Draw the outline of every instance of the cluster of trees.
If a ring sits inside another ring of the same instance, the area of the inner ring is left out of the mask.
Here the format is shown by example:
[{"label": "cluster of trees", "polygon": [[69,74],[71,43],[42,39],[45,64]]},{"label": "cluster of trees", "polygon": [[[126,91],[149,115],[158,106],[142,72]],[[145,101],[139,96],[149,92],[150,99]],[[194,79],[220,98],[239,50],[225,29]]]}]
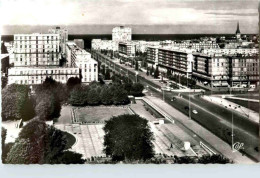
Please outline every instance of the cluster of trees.
[{"label": "cluster of trees", "polygon": [[136,97],[143,96],[142,90],[143,92],[144,87],[141,83],[137,82],[138,83],[133,83],[131,79],[125,76],[120,75],[116,74],[114,74],[111,79],[112,79],[113,83],[118,85],[122,85],[124,89],[124,91],[125,89],[128,95],[132,95]]},{"label": "cluster of trees", "polygon": [[107,156],[111,156],[113,161],[120,161],[131,162],[137,160],[142,160],[144,161],[150,159],[154,156],[153,145],[152,141],[154,140],[153,134],[150,130],[147,119],[144,119],[137,115],[121,115],[116,117],[112,117],[110,120],[106,121],[104,128],[105,133],[104,140],[104,151]]},{"label": "cluster of trees", "polygon": [[75,106],[96,105],[104,104],[105,105],[112,105],[110,104],[121,105],[127,104],[130,102],[129,101],[126,89],[125,91],[122,85],[115,84],[107,85],[101,85],[100,83],[96,82],[92,82],[91,84],[87,86],[81,85],[76,86],[72,91],[70,94],[69,100],[68,100],[71,105]]},{"label": "cluster of trees", "polygon": [[214,155],[204,155],[201,157],[196,157],[184,156],[182,157],[174,156],[174,162],[178,164],[224,164],[233,163],[232,161],[222,155],[218,154]]},{"label": "cluster of trees", "polygon": [[193,88],[196,86],[196,81],[193,79],[188,78],[182,75],[181,76],[177,75],[172,75],[168,76],[169,79],[181,84],[182,85],[187,86],[188,84],[188,87]]},{"label": "cluster of trees", "polygon": [[104,80],[111,80],[111,77],[110,72],[111,72],[109,68],[108,67],[107,69],[105,65],[101,65],[100,72],[104,77]]},{"label": "cluster of trees", "polygon": [[147,75],[152,75],[153,77],[157,79],[157,77],[158,79],[160,74],[159,69],[157,65],[155,70],[153,66],[153,64],[151,68],[147,68],[147,72],[146,75],[149,76]]},{"label": "cluster of trees", "polygon": [[43,84],[37,85],[34,86],[35,94],[31,95],[31,90],[28,86],[24,85],[12,84],[5,87],[2,91],[2,113],[1,113],[3,121],[10,120],[18,120],[22,119],[23,121],[27,121],[31,119],[37,115],[44,120],[51,120],[55,118],[59,117],[62,103],[66,102],[68,97],[68,92],[72,85],[67,86],[57,82],[51,78],[47,77]]},{"label": "cluster of trees", "polygon": [[24,121],[32,119],[35,115],[34,108],[34,102],[33,98],[29,95],[30,90],[28,86],[22,85],[21,85],[14,84],[6,86],[3,90],[2,88],[2,110],[1,114],[2,118],[3,121],[10,120],[16,120],[23,119]]},{"label": "cluster of trees", "polygon": [[74,164],[82,164],[86,161],[82,157],[82,155],[71,151],[66,150],[68,141],[65,134],[61,131],[52,126],[47,125],[47,124],[37,117],[37,118],[32,119],[29,123],[24,126],[15,142],[7,154],[5,159],[2,159],[8,164]]}]

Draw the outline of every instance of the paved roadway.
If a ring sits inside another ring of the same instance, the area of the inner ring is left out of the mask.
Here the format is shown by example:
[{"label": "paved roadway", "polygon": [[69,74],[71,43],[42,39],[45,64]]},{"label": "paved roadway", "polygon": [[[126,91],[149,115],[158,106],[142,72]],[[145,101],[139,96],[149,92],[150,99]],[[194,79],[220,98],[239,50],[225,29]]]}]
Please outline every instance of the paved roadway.
[{"label": "paved roadway", "polygon": [[[230,144],[232,143],[231,125],[232,115],[233,115],[234,126],[233,127],[234,132],[233,137],[233,143],[238,142],[244,143],[244,149],[240,151],[247,154],[250,157],[255,160],[259,160],[259,153],[254,149],[259,145],[258,130],[258,125],[249,121],[247,118],[237,113],[233,113],[229,110],[215,104],[207,102],[195,95],[190,95],[190,98],[188,93],[181,95],[184,97],[177,97],[178,93],[166,92],[162,93],[159,89],[161,86],[159,82],[155,82],[151,76],[146,76],[146,74],[142,72],[138,72],[137,77],[135,70],[123,64],[115,63],[106,56],[102,55],[103,59],[99,57],[98,61],[99,60],[108,65],[110,69],[115,70],[123,75],[130,77],[132,80],[136,81],[136,80],[148,87],[147,88],[153,95],[163,99],[169,104],[178,110],[186,115],[190,115],[189,114],[188,110],[185,110],[185,106],[189,106],[189,99],[192,110],[195,109],[198,111],[198,114],[193,114],[191,111],[191,118],[206,128],[219,137],[223,140]],[[175,95],[175,100],[171,101],[173,95]]]}]

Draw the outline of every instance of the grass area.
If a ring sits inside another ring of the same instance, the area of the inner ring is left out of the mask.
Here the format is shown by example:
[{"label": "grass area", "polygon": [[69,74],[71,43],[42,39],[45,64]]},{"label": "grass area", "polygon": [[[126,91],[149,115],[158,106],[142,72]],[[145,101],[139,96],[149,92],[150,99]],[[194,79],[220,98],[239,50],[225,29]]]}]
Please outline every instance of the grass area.
[{"label": "grass area", "polygon": [[116,116],[124,114],[129,114],[129,111],[127,107],[85,107],[83,108],[75,109],[75,117],[81,122],[93,123],[96,122],[104,122],[104,121],[109,119],[113,116]]},{"label": "grass area", "polygon": [[75,142],[76,142],[76,138],[74,136],[67,132],[63,132],[67,139],[68,143],[67,144],[66,149],[70,149]]},{"label": "grass area", "polygon": [[257,102],[253,102],[241,100],[228,98],[224,98],[227,100],[242,106],[250,109],[256,112],[259,112],[259,103]]}]

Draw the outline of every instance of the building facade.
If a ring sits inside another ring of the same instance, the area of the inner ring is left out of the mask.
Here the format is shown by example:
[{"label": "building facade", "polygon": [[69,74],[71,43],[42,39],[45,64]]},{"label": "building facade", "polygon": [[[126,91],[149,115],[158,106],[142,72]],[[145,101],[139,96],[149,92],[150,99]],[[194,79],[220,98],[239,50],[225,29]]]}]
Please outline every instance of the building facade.
[{"label": "building facade", "polygon": [[131,41],[132,39],[132,29],[128,27],[120,26],[118,27],[116,27],[112,29],[112,41],[123,42]]},{"label": "building facade", "polygon": [[12,61],[15,67],[23,67],[32,66],[36,67],[41,66],[54,66],[59,65],[60,53],[59,45],[60,41],[59,35],[57,34],[40,34],[34,33],[36,34],[15,34],[14,37],[14,50],[12,56],[11,54]]},{"label": "building facade", "polygon": [[68,40],[68,30],[66,29],[62,29],[59,27],[55,27],[57,28],[51,29],[50,28],[48,32],[52,34],[58,34],[60,39],[60,43],[59,43],[61,55],[65,55],[66,51],[65,52],[66,48],[66,43]]},{"label": "building facade", "polygon": [[68,42],[67,45],[67,56],[68,66],[71,67],[79,68],[80,69],[80,73],[81,81],[84,83],[89,83],[93,81],[98,81],[98,74],[97,61],[91,58],[91,54],[85,50],[79,47],[73,42]]},{"label": "building facade", "polygon": [[9,69],[8,72],[8,84],[14,84],[12,83],[20,84],[31,85],[40,84],[44,82],[47,77],[52,77],[55,81],[63,83],[66,83],[69,78],[72,77],[79,77],[80,73],[79,68],[66,68],[55,66],[57,67],[51,66],[53,67],[14,67]]},{"label": "building facade", "polygon": [[118,48],[119,54],[119,55],[125,57],[131,57],[129,58],[135,57],[136,49],[136,47],[134,43],[128,42],[119,42]]},{"label": "building facade", "polygon": [[200,82],[207,82],[210,86],[215,87],[224,87],[245,86],[249,87],[251,85],[259,86],[259,70],[258,66],[259,64],[257,56],[244,56],[240,55],[234,56],[220,55],[216,55],[210,56],[202,54],[193,54],[194,58],[194,63],[192,73],[193,78]]}]

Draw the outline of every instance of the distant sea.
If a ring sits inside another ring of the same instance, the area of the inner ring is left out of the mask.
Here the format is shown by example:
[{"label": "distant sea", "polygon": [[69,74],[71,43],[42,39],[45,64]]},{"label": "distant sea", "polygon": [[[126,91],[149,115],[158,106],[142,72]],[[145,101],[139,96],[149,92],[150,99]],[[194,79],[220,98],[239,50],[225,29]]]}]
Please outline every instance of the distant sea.
[{"label": "distant sea", "polygon": [[[198,39],[201,37],[214,37],[223,36],[230,37],[235,35],[233,34],[132,34],[132,40],[140,40],[151,41],[170,40],[183,40],[194,39]],[[78,39],[82,39],[84,40],[85,48],[91,48],[91,40],[93,39],[112,40],[112,35],[110,34],[93,34],[89,35],[70,35],[68,36],[69,40]],[[2,40],[7,42],[9,41],[13,41],[13,35],[3,35],[2,38]]]}]

